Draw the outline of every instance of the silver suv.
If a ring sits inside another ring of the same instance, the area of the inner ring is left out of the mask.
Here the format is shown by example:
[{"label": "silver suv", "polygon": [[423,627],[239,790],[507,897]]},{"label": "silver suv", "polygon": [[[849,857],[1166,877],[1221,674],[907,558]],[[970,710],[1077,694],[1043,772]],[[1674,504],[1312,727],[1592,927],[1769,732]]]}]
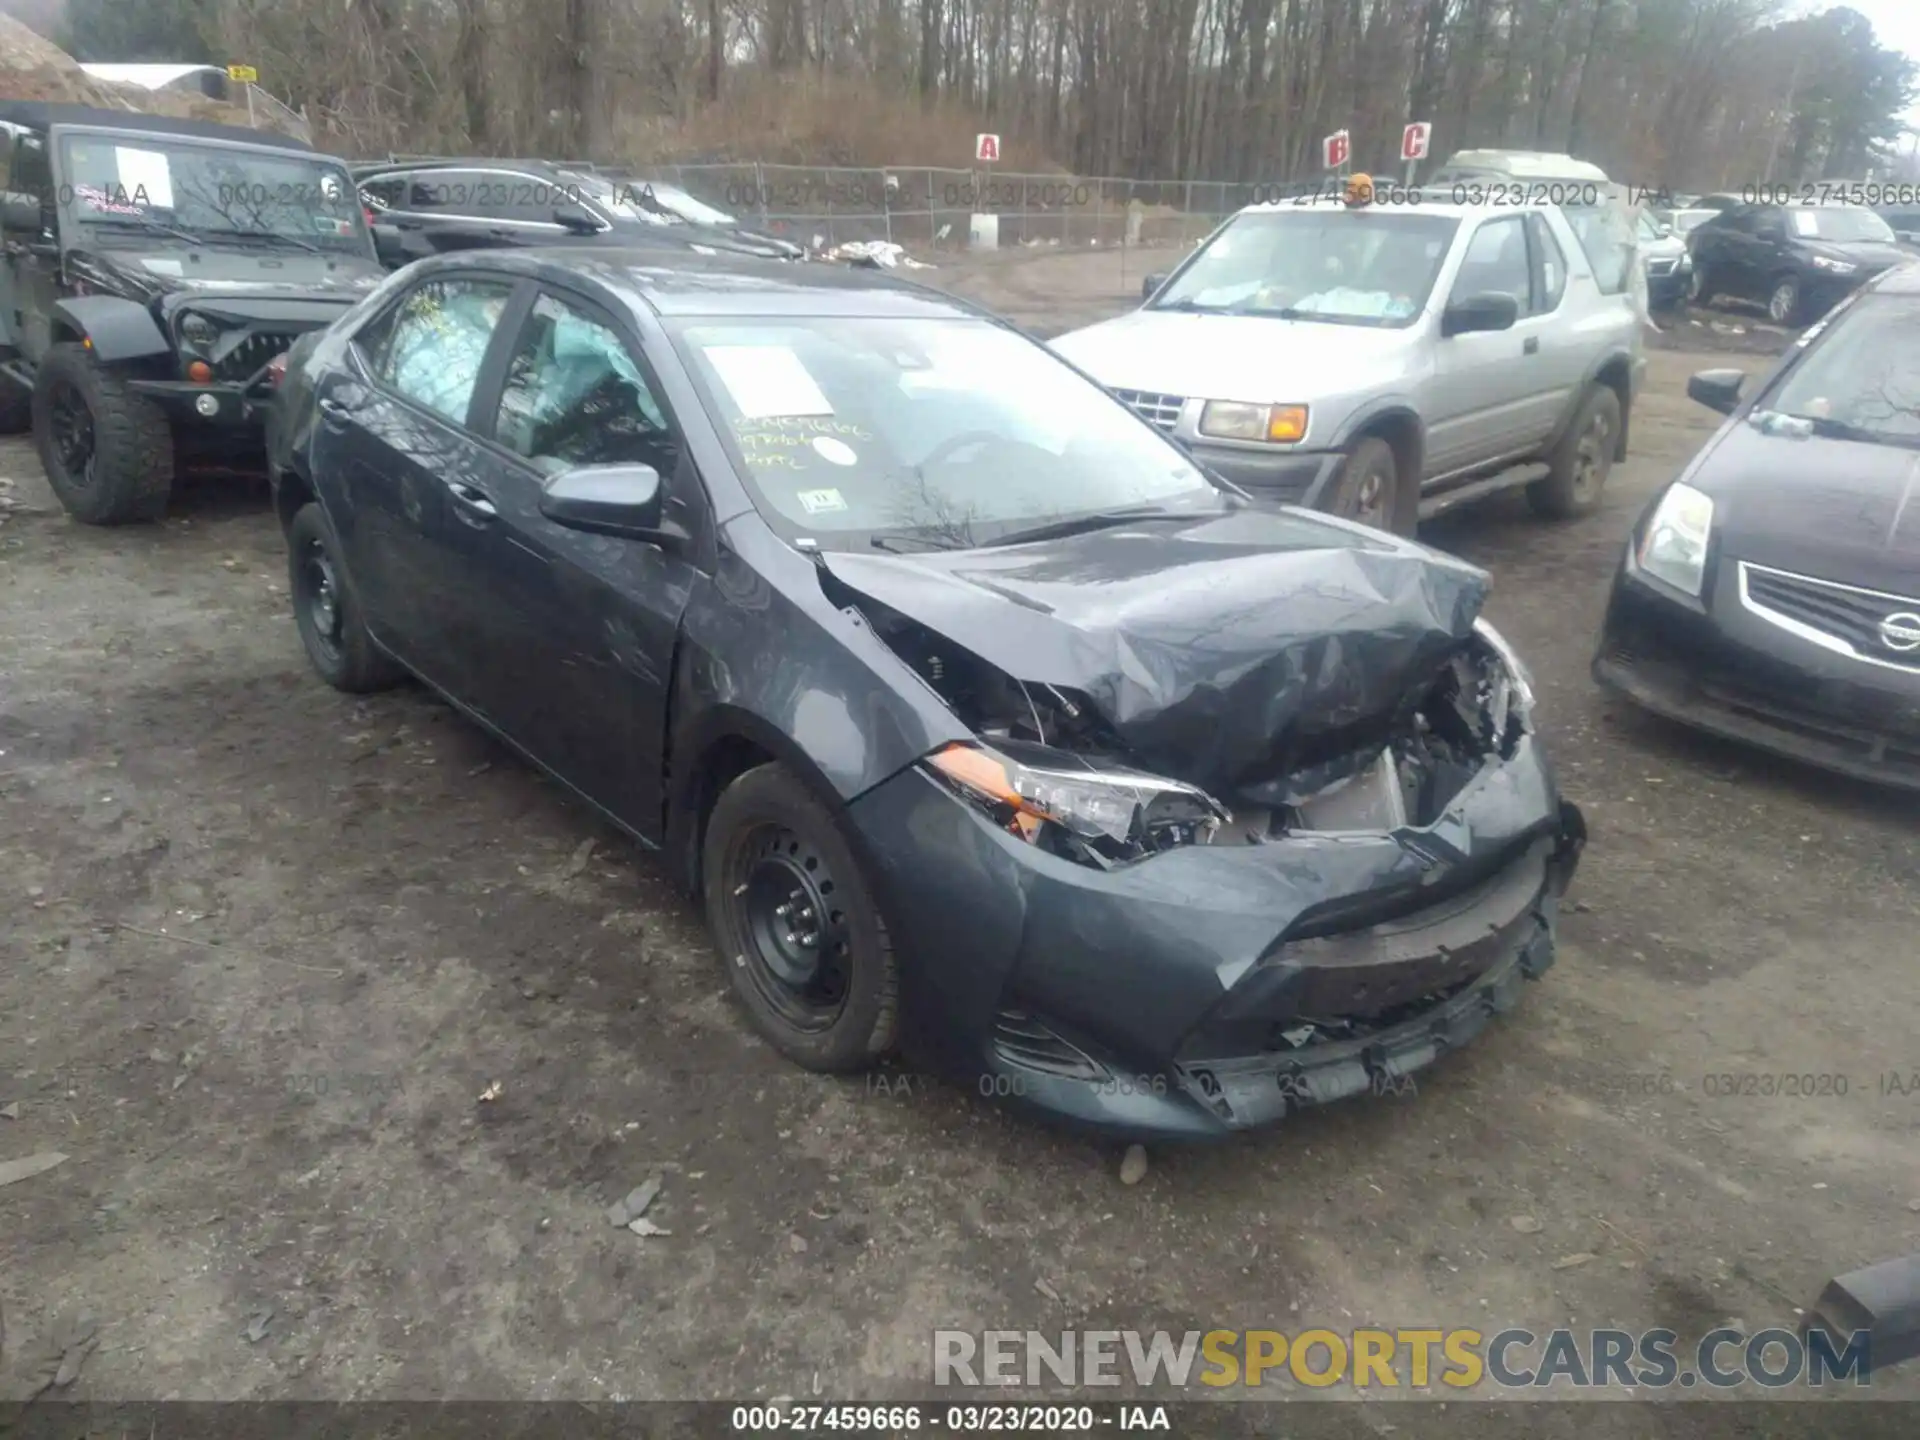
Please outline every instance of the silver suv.
[{"label": "silver suv", "polygon": [[1594,509],[1611,464],[1625,455],[1630,413],[1644,370],[1645,283],[1629,218],[1609,205],[1404,203],[1351,205],[1338,199],[1249,207],[1226,223],[1170,276],[1148,278],[1145,305],[1134,313],[1057,338],[1052,346],[1224,477],[1246,488],[1410,534],[1420,516],[1509,485],[1523,484],[1536,511],[1564,518]]}]

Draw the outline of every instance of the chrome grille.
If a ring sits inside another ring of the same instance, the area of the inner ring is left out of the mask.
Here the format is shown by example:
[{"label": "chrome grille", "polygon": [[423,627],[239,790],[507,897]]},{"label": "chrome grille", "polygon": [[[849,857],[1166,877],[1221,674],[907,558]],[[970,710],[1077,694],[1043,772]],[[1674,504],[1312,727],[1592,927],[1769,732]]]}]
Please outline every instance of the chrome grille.
[{"label": "chrome grille", "polygon": [[1827,647],[1879,664],[1920,671],[1920,651],[1895,649],[1882,638],[1882,622],[1893,616],[1920,616],[1920,598],[1906,597],[1844,585],[1741,562],[1739,579],[1742,604],[1759,616]]},{"label": "chrome grille", "polygon": [[1113,393],[1143,418],[1163,431],[1172,432],[1178,423],[1186,399],[1179,396],[1125,389],[1115,389]]}]

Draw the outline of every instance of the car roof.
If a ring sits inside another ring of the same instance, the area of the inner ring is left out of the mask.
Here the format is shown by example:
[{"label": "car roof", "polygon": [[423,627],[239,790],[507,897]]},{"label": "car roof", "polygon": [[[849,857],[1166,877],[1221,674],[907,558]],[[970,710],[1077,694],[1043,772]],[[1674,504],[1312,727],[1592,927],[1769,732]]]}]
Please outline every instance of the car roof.
[{"label": "car roof", "polygon": [[351,173],[355,179],[373,178],[382,173],[408,173],[455,170],[494,169],[513,170],[531,173],[560,174],[567,168],[546,161],[520,158],[483,157],[436,158],[423,160],[371,162],[352,166]]},{"label": "car roof", "polygon": [[277,149],[313,152],[313,147],[300,139],[276,132],[140,112],[112,110],[74,104],[0,99],[0,120],[40,131],[56,125],[90,126],[191,138],[215,139]]},{"label": "car roof", "polygon": [[991,314],[958,297],[882,271],[830,264],[797,265],[786,261],[727,255],[704,256],[644,246],[558,245],[514,250],[454,252],[418,263],[418,273],[479,266],[491,271],[559,281],[584,279],[662,317],[789,316],[998,320]]}]

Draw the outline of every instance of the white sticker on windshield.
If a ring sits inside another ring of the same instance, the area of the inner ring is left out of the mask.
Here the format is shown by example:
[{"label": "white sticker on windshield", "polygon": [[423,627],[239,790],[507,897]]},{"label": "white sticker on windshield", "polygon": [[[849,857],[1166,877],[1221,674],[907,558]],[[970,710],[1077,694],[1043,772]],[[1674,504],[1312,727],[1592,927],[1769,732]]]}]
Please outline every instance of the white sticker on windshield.
[{"label": "white sticker on windshield", "polygon": [[152,208],[173,209],[174,203],[168,157],[163,153],[116,145],[114,152],[120,187],[128,194],[135,197],[139,203]]},{"label": "white sticker on windshield", "polygon": [[797,497],[804,510],[810,515],[844,511],[848,508],[840,492],[833,488],[799,491]]},{"label": "white sticker on windshield", "polygon": [[1813,236],[1818,234],[1818,216],[1812,210],[1803,209],[1791,212],[1795,233],[1801,236]]},{"label": "white sticker on windshield", "polygon": [[834,410],[796,354],[783,346],[706,346],[704,352],[744,417],[749,418],[832,415]]},{"label": "white sticker on windshield", "polygon": [[142,260],[142,266],[152,273],[167,276],[178,277],[184,274],[182,262],[172,259],[149,257]]},{"label": "white sticker on windshield", "polygon": [[827,436],[814,437],[811,444],[815,452],[831,463],[841,466],[851,466],[857,463],[857,454],[852,447],[840,440]]}]

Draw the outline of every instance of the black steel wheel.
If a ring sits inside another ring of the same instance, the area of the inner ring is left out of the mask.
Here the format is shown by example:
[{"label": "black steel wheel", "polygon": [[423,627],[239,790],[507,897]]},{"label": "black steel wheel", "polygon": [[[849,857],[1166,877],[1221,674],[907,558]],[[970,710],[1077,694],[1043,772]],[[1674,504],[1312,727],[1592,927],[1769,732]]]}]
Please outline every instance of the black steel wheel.
[{"label": "black steel wheel", "polygon": [[404,669],[376,645],[364,625],[347,581],[332,530],[318,504],[308,503],[297,512],[288,527],[289,587],[297,629],[312,666],[331,686],[349,693],[363,693],[388,688],[404,678]]}]

